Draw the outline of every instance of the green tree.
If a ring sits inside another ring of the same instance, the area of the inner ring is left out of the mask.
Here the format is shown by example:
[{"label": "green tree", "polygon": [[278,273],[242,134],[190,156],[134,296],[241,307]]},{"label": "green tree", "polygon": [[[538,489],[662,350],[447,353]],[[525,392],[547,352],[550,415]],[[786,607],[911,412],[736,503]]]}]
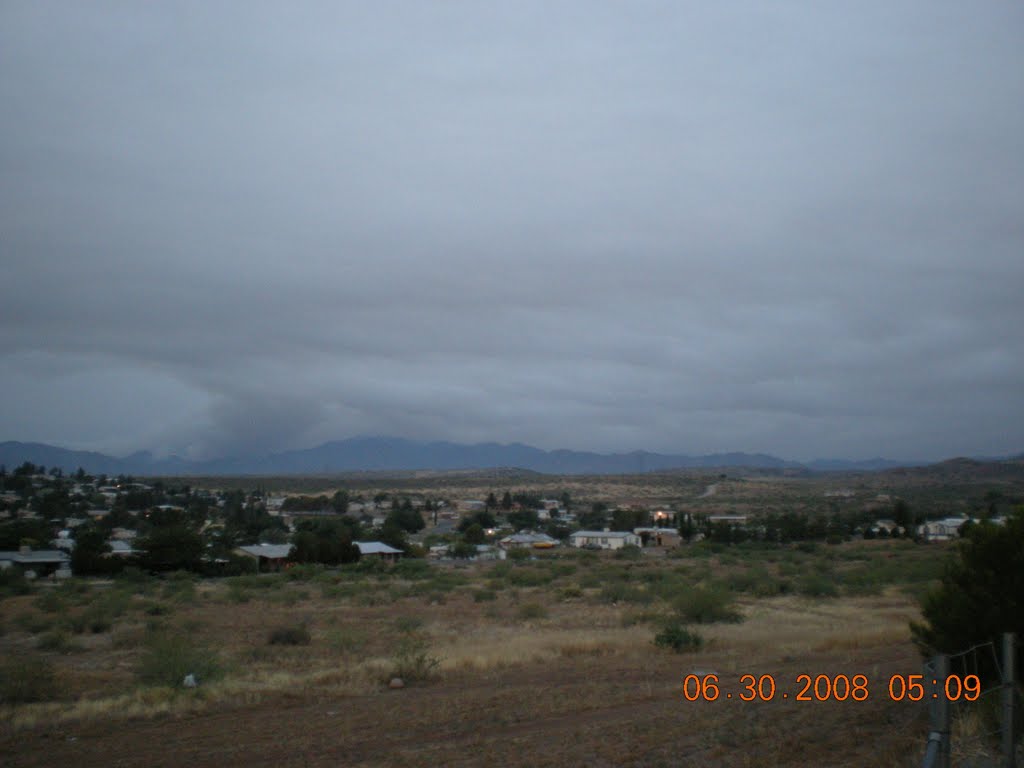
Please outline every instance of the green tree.
[{"label": "green tree", "polygon": [[680,514],[679,528],[679,532],[682,539],[687,542],[691,542],[696,532],[696,527],[690,513]]},{"label": "green tree", "polygon": [[490,492],[487,496],[485,502],[485,506],[487,510],[495,509],[498,505],[496,497],[494,493]]},{"label": "green tree", "polygon": [[409,549],[409,544],[404,530],[393,521],[386,520],[380,531],[379,538],[381,542],[397,549],[401,549],[406,553]]},{"label": "green tree", "polygon": [[635,527],[649,526],[651,521],[649,513],[643,510],[630,510],[618,509],[613,512],[611,528],[615,531],[632,531]]},{"label": "green tree", "polygon": [[513,503],[512,497],[510,492],[506,490],[503,495],[501,502],[501,508],[506,512],[512,509]]},{"label": "green tree", "polygon": [[900,528],[903,535],[907,537],[913,536],[913,515],[909,505],[904,499],[898,499],[895,503],[893,509],[893,520]]},{"label": "green tree", "polygon": [[386,522],[391,522],[393,523],[408,533],[415,533],[421,530],[425,527],[425,523],[421,514],[417,510],[413,509],[410,502],[407,499],[405,503],[397,508],[393,508],[386,517]]},{"label": "green tree", "polygon": [[[1024,507],[1018,507],[1007,519],[1005,525],[984,522],[968,527],[958,544],[956,554],[948,565],[939,586],[925,597],[922,608],[923,622],[910,623],[914,640],[925,655],[959,652],[977,644],[992,641],[998,645],[1002,632],[1013,632],[1024,638]],[[989,664],[978,673],[992,678],[996,672]]]},{"label": "green tree", "polygon": [[331,499],[331,506],[338,514],[345,514],[347,511],[349,503],[349,495],[347,490],[342,489],[334,493]]},{"label": "green tree", "polygon": [[0,524],[0,549],[7,550],[16,550],[24,544],[37,549],[43,547],[52,536],[49,524],[44,520],[37,518],[21,518]]},{"label": "green tree", "polygon": [[478,511],[461,519],[457,529],[461,532],[465,532],[471,525],[476,524],[480,525],[484,529],[496,527],[496,521],[494,515],[488,511]]},{"label": "green tree", "polygon": [[467,541],[459,541],[449,547],[449,552],[450,556],[459,559],[467,559],[475,557],[478,553],[476,545]]},{"label": "green tree", "polygon": [[154,527],[146,537],[142,539],[138,546],[142,553],[139,559],[142,566],[152,571],[199,570],[204,550],[203,540],[198,532],[187,525],[177,523],[169,525]]},{"label": "green tree", "polygon": [[590,511],[584,512],[580,515],[579,520],[581,527],[587,530],[601,530],[608,524],[607,504],[600,502],[594,502]]},{"label": "green tree", "polygon": [[463,535],[465,542],[475,545],[485,543],[486,539],[484,530],[478,523],[474,523],[466,529]]},{"label": "green tree", "polygon": [[103,531],[91,527],[86,529],[77,529],[75,537],[75,546],[71,554],[71,570],[76,575],[97,575],[108,574],[115,570],[116,564],[107,556],[112,550]]},{"label": "green tree", "polygon": [[314,521],[303,521],[292,538],[292,548],[289,559],[302,563],[319,563],[327,565],[335,565],[356,562],[359,558],[359,549],[353,542],[354,534],[359,532],[353,525],[338,519],[322,519]]},{"label": "green tree", "polygon": [[507,515],[508,523],[518,530],[529,529],[537,528],[539,522],[538,512],[534,509],[523,509],[515,512],[511,512]]}]

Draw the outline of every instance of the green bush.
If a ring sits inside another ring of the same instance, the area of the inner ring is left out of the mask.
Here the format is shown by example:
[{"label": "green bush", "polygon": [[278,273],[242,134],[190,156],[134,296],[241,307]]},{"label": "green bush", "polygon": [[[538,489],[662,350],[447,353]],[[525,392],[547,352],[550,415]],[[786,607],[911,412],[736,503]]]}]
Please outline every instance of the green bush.
[{"label": "green bush", "polygon": [[473,595],[474,597],[474,601],[478,603],[496,600],[497,594],[492,590],[483,589],[474,591]]},{"label": "green bush", "polygon": [[63,654],[79,652],[85,649],[73,640],[70,635],[63,629],[55,629],[40,636],[36,644],[37,649],[46,651],[50,651]]},{"label": "green bush", "polygon": [[350,627],[342,627],[329,632],[327,636],[327,643],[330,648],[339,653],[353,653],[362,649],[365,645],[367,641],[366,635],[360,630]]},{"label": "green bush", "polygon": [[[1024,538],[1024,505],[1008,516],[1003,526],[987,522],[970,526],[948,562],[940,584],[924,598],[922,608],[923,622],[910,624],[914,640],[924,654],[957,653],[977,644],[993,642],[998,649],[1003,632],[1015,632],[1018,638],[1024,637]],[[979,676],[984,680],[998,678],[996,666],[981,654]]]},{"label": "green bush", "polygon": [[442,660],[431,654],[429,640],[423,635],[416,631],[409,631],[400,638],[387,678],[400,677],[404,682],[409,683],[426,681],[434,676]]},{"label": "green bush", "polygon": [[284,572],[287,579],[293,581],[308,581],[316,579],[323,573],[323,566],[315,563],[308,563],[306,564],[298,564],[290,568]]},{"label": "green bush", "polygon": [[658,622],[664,620],[662,614],[656,611],[648,610],[631,610],[623,613],[620,624],[624,627],[630,627],[638,624]]},{"label": "green bush", "polygon": [[10,568],[0,569],[0,598],[4,597],[15,596],[30,594],[32,591],[32,586],[24,577],[20,570],[19,568]]},{"label": "green bush", "polygon": [[569,585],[560,590],[558,595],[560,600],[565,601],[582,598],[584,594],[583,590],[578,586],[573,585]]},{"label": "green bush", "polygon": [[51,588],[36,597],[35,606],[41,611],[49,613],[54,613],[66,610],[66,603],[61,594]]},{"label": "green bush", "polygon": [[526,621],[543,619],[547,617],[547,611],[545,607],[538,603],[525,603],[519,607],[516,613],[518,619]]},{"label": "green bush", "polygon": [[554,575],[548,571],[535,568],[527,567],[514,569],[509,575],[507,579],[510,584],[517,587],[535,587],[547,585],[554,580]]},{"label": "green bush", "polygon": [[616,551],[614,555],[615,558],[621,560],[639,560],[642,556],[642,552],[641,548],[635,545],[626,545]]},{"label": "green bush", "polygon": [[11,705],[52,700],[57,696],[57,690],[53,665],[49,660],[37,654],[20,653],[16,656],[11,656],[0,660],[0,704]]},{"label": "green bush", "polygon": [[138,677],[144,684],[154,686],[181,687],[186,676],[192,674],[200,685],[218,679],[223,675],[223,669],[216,653],[197,644],[187,635],[177,634],[159,634],[150,638],[140,658],[137,670]]},{"label": "green bush", "polygon": [[268,644],[273,645],[308,645],[311,641],[311,636],[307,627],[303,625],[288,627],[281,627],[273,629],[268,636]]},{"label": "green bush", "polygon": [[676,598],[674,605],[677,612],[686,622],[702,624],[721,622],[735,622],[740,620],[741,616],[733,607],[732,597],[728,591],[719,588],[697,587],[682,594]]},{"label": "green bush", "polygon": [[430,578],[433,574],[433,568],[427,561],[420,559],[403,558],[393,566],[393,573],[396,577],[409,580],[413,580]]},{"label": "green bush", "polygon": [[649,604],[653,601],[653,594],[635,585],[623,582],[616,582],[604,585],[597,598],[602,602],[613,604],[621,603],[640,604],[644,605]]},{"label": "green bush", "polygon": [[798,594],[808,597],[836,597],[838,594],[838,590],[834,582],[830,577],[819,574],[808,574],[797,581],[797,590]]},{"label": "green bush", "polygon": [[677,653],[700,650],[704,642],[703,637],[696,632],[688,629],[683,625],[677,622],[671,622],[655,635],[654,640],[655,645],[673,650]]}]

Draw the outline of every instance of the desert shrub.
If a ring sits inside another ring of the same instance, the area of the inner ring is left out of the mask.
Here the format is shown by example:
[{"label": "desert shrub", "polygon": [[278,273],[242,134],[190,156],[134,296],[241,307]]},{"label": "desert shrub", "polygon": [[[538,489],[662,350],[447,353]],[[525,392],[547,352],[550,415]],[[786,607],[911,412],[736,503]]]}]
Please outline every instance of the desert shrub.
[{"label": "desert shrub", "polygon": [[110,632],[114,625],[114,617],[98,605],[94,605],[75,616],[69,617],[68,624],[72,631],[79,635],[85,632],[90,632],[94,635],[99,635],[105,632]]},{"label": "desert shrub", "polygon": [[753,591],[753,595],[757,597],[773,597],[788,594],[792,592],[793,588],[792,584],[789,580],[777,577],[769,574],[766,578],[759,580],[754,586]]},{"label": "desert shrub", "polygon": [[164,603],[156,602],[149,602],[144,607],[145,614],[149,616],[159,616],[168,615],[172,612],[172,608]]},{"label": "desert shrub", "polygon": [[735,622],[741,619],[740,614],[734,609],[732,596],[725,590],[719,588],[701,587],[696,587],[678,596],[674,602],[674,607],[681,618],[688,622],[701,624],[721,622]]},{"label": "desert shrub", "polygon": [[310,581],[318,578],[323,571],[323,566],[315,563],[297,564],[283,572],[287,579],[293,581]]},{"label": "desert shrub", "polygon": [[367,641],[366,635],[360,630],[350,627],[343,627],[330,631],[327,635],[327,643],[330,648],[336,652],[343,653],[352,653],[357,652],[363,648]]},{"label": "desert shrub", "polygon": [[34,602],[36,607],[41,611],[49,613],[54,613],[62,611],[66,609],[66,603],[62,595],[52,589],[48,589],[39,595]]},{"label": "desert shrub", "polygon": [[560,600],[564,601],[582,598],[584,594],[583,590],[578,586],[574,585],[569,585],[560,590],[558,596]]},{"label": "desert shrub", "polygon": [[844,594],[851,596],[861,596],[876,595],[882,593],[882,585],[873,573],[867,570],[855,570],[843,574],[841,578],[842,590]]},{"label": "desert shrub", "polygon": [[807,574],[797,581],[796,590],[800,595],[808,597],[836,597],[838,594],[838,590],[833,580],[825,575],[819,574]]},{"label": "desert shrub", "polygon": [[30,594],[32,591],[32,586],[24,577],[20,570],[16,568],[8,568],[4,569],[0,569],[0,598],[14,596]]},{"label": "desert shrub", "polygon": [[33,653],[21,653],[0,660],[0,704],[11,705],[52,700],[57,696],[57,690],[53,665],[48,659]]},{"label": "desert shrub", "polygon": [[616,551],[614,555],[615,558],[621,560],[639,560],[642,556],[642,551],[640,547],[633,545],[626,545]]},{"label": "desert shrub", "polygon": [[466,584],[468,579],[462,574],[449,570],[438,570],[427,580],[418,582],[415,586],[425,585],[429,590],[436,591],[449,592],[458,588]]},{"label": "desert shrub", "polygon": [[517,568],[510,573],[508,577],[508,582],[512,585],[518,587],[535,587],[547,585],[554,580],[553,574],[544,570],[533,568]]},{"label": "desert shrub", "polygon": [[473,592],[474,601],[478,603],[496,600],[497,594],[492,590],[484,589],[480,589]]},{"label": "desert shrub", "polygon": [[252,593],[249,591],[231,584],[228,589],[227,596],[226,595],[228,601],[235,604],[242,604],[250,602],[252,598]]},{"label": "desert shrub", "polygon": [[349,566],[356,572],[360,574],[367,574],[382,577],[390,576],[391,570],[391,566],[378,557],[372,557],[360,558],[358,562],[353,566]]},{"label": "desert shrub", "polygon": [[415,633],[421,630],[424,624],[423,619],[416,616],[400,616],[394,620],[394,628],[399,633],[407,635]]},{"label": "desert shrub", "polygon": [[273,645],[308,645],[311,641],[311,634],[305,625],[297,625],[299,626],[281,627],[275,628],[269,633],[268,640],[268,644]]},{"label": "desert shrub", "polygon": [[223,669],[216,653],[194,642],[187,634],[159,634],[149,638],[146,647],[140,657],[137,669],[138,677],[144,684],[154,686],[181,687],[186,676],[192,674],[199,683],[211,682],[223,676]]},{"label": "desert shrub", "polygon": [[635,585],[623,582],[616,582],[603,586],[597,598],[602,602],[614,604],[619,603],[648,604],[653,601],[653,594]]},{"label": "desert shrub", "polygon": [[192,575],[181,571],[178,571],[171,574],[165,582],[161,591],[164,598],[177,602],[181,602],[185,603],[193,601],[196,595],[196,586],[194,581]]},{"label": "desert shrub", "polygon": [[327,584],[321,584],[321,596],[328,599],[340,599],[349,598],[355,596],[361,588],[360,584],[356,582],[349,583]]},{"label": "desert shrub", "polygon": [[63,629],[55,629],[40,636],[36,644],[36,648],[40,650],[65,654],[79,652],[85,649],[74,641],[69,633]]},{"label": "desert shrub", "polygon": [[224,579],[229,588],[256,590],[275,590],[283,587],[290,576],[291,571],[301,570],[310,566],[297,566],[289,571],[289,577],[278,574],[248,574]]},{"label": "desert shrub", "polygon": [[355,595],[353,601],[357,605],[367,607],[373,607],[388,604],[392,601],[389,594],[383,591],[376,589],[365,589]]},{"label": "desert shrub", "polygon": [[42,615],[32,612],[19,614],[16,620],[19,626],[25,631],[31,634],[40,634],[56,627],[60,623],[56,617],[44,614]]},{"label": "desert shrub", "polygon": [[547,611],[545,607],[538,603],[524,603],[517,610],[516,615],[518,619],[526,621],[543,619],[547,617]]},{"label": "desert shrub", "polygon": [[639,624],[657,622],[663,619],[662,614],[656,611],[646,610],[631,610],[623,613],[620,624],[624,627],[630,627]]},{"label": "desert shrub", "polygon": [[430,578],[433,574],[433,568],[429,563],[422,559],[404,558],[394,565],[393,569],[393,573],[396,577],[411,580],[423,579]]},{"label": "desert shrub", "polygon": [[398,677],[407,683],[426,681],[434,676],[441,662],[440,658],[432,655],[428,638],[418,631],[410,631],[402,634],[394,653],[387,678]]},{"label": "desert shrub", "polygon": [[598,562],[599,556],[594,552],[582,549],[575,552],[574,555],[575,559],[581,566],[588,567]]},{"label": "desert shrub", "polygon": [[555,579],[574,575],[578,569],[578,566],[574,563],[568,562],[551,562],[548,566],[549,571]]},{"label": "desert shrub", "polygon": [[782,582],[778,578],[765,568],[760,566],[756,566],[746,570],[730,574],[725,580],[725,586],[732,592],[753,594],[762,597],[774,596],[783,593]]},{"label": "desert shrub", "polygon": [[705,641],[699,633],[690,630],[682,624],[677,622],[669,622],[654,636],[654,642],[656,646],[670,649],[677,653],[690,652],[699,650]]},{"label": "desert shrub", "polygon": [[507,559],[514,561],[524,561],[530,559],[532,555],[531,550],[524,547],[515,547],[507,551]]}]

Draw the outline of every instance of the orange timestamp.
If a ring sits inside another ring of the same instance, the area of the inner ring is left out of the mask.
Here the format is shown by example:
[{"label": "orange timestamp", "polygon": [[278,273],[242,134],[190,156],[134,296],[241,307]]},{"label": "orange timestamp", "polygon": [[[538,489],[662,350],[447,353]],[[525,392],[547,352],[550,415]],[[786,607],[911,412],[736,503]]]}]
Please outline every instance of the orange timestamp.
[{"label": "orange timestamp", "polygon": [[[780,690],[774,675],[768,674],[757,675],[745,674],[739,677],[739,691],[722,693],[719,675],[712,673],[702,675],[690,674],[683,679],[682,694],[687,701],[715,701],[721,698],[750,702],[757,701],[767,702],[779,698],[800,701],[866,701],[870,696],[868,676],[862,674],[811,675],[805,674],[797,675],[791,697],[789,690]],[[976,701],[981,695],[981,683],[977,675],[949,675],[944,681],[933,678],[926,680],[924,675],[916,674],[907,675],[895,674],[889,678],[886,693],[891,701],[916,701],[944,698],[950,701]],[[930,688],[925,685],[930,682]]]}]

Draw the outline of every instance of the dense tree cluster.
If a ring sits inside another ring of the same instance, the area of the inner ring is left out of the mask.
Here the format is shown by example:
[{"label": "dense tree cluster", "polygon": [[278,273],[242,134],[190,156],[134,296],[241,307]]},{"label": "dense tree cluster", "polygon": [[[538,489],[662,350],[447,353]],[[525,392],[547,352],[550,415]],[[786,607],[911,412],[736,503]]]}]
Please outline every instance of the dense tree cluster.
[{"label": "dense tree cluster", "polygon": [[[1024,638],[1024,507],[1019,507],[1000,525],[987,521],[967,527],[938,587],[925,597],[922,608],[923,622],[911,624],[914,640],[926,655],[938,653],[956,653],[990,640],[998,648],[1002,632],[1013,632],[1020,638]],[[983,677],[994,678],[996,671],[987,654],[979,656],[982,667],[979,672]]]},{"label": "dense tree cluster", "polygon": [[289,556],[293,561],[301,563],[318,563],[326,565],[336,565],[357,562],[360,556],[360,551],[354,543],[354,534],[358,536],[359,530],[357,524],[331,519],[299,521],[296,532],[292,538],[292,548]]}]

